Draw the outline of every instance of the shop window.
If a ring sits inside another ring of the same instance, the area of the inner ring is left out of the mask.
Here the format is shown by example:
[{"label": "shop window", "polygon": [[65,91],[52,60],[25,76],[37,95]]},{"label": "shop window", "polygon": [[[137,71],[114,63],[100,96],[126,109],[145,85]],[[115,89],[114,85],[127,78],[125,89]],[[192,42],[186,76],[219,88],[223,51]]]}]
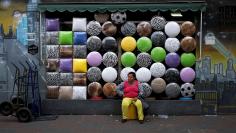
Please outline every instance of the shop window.
[{"label": "shop window", "polygon": [[[45,34],[46,39],[42,41],[46,48],[46,59],[48,71],[47,74],[48,88],[57,88],[52,91],[58,91],[57,95],[58,99],[78,99],[83,100],[92,98],[96,99],[107,98],[117,98],[113,96],[112,89],[123,81],[127,79],[127,72],[133,71],[136,72],[137,79],[141,82],[145,93],[143,97],[153,97],[156,99],[178,99],[182,96],[186,98],[193,97],[195,92],[194,88],[196,51],[197,43],[195,36],[198,31],[200,12],[194,12],[190,11],[182,12],[182,17],[176,18],[172,16],[170,11],[162,12],[131,12],[130,11],[114,13],[108,12],[104,13],[92,12],[45,12],[42,24]],[[77,21],[75,26],[75,19]]]}]

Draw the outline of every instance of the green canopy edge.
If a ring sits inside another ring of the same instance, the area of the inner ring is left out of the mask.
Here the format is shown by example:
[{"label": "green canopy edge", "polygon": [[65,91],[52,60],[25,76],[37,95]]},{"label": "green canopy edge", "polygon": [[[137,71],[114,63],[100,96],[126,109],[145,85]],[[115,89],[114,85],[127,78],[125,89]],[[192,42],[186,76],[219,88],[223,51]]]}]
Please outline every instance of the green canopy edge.
[{"label": "green canopy edge", "polygon": [[88,11],[91,12],[112,12],[121,11],[119,12],[129,11],[134,12],[139,11],[144,12],[149,11],[153,12],[160,11],[169,11],[167,10],[173,11],[173,12],[178,10],[181,11],[189,11],[187,10],[194,11],[200,11],[204,12],[206,9],[206,3],[170,3],[166,4],[156,3],[99,3],[83,4],[85,3],[77,4],[70,4],[72,3],[67,4],[63,3],[65,4],[39,4],[38,9],[41,12],[50,11],[48,12],[53,12],[57,11],[62,12],[66,11],[73,12],[77,11],[82,12]]}]

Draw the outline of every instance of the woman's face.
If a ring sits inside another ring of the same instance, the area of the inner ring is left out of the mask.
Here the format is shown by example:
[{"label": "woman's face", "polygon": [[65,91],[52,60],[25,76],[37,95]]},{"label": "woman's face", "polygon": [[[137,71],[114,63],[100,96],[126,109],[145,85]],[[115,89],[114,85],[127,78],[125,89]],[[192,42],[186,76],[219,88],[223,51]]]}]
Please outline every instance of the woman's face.
[{"label": "woman's face", "polygon": [[134,76],[132,74],[128,74],[128,82],[131,82],[135,80]]}]

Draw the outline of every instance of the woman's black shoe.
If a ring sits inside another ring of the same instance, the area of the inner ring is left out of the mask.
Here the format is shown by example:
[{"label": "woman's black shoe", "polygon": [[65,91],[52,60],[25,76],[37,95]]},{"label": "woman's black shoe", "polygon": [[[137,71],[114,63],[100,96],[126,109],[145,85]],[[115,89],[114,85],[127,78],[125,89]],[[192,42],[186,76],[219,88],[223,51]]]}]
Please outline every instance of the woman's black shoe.
[{"label": "woman's black shoe", "polygon": [[144,123],[144,120],[139,120],[139,123],[142,124]]},{"label": "woman's black shoe", "polygon": [[122,119],[121,122],[123,123],[127,122],[127,119]]}]

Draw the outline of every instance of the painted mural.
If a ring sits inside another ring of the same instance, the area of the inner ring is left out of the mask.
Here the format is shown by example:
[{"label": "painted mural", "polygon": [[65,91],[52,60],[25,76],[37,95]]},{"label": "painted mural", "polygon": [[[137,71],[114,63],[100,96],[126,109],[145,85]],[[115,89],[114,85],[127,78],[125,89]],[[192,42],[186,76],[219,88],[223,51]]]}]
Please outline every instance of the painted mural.
[{"label": "painted mural", "polygon": [[195,98],[203,100],[203,111],[207,114],[216,114],[235,113],[236,111],[236,48],[236,26],[235,28],[236,20],[235,22],[236,16],[236,6],[232,6],[236,2],[232,1],[227,3],[222,1],[214,1],[208,0],[208,4],[207,11],[204,15],[203,24],[203,38],[202,57],[196,64],[196,90],[198,91]]},{"label": "painted mural", "polygon": [[14,32],[15,34],[17,24],[20,19],[22,15],[23,14],[24,14],[26,10],[27,0],[0,0],[0,23],[3,31],[2,32],[7,36],[13,36]]}]

